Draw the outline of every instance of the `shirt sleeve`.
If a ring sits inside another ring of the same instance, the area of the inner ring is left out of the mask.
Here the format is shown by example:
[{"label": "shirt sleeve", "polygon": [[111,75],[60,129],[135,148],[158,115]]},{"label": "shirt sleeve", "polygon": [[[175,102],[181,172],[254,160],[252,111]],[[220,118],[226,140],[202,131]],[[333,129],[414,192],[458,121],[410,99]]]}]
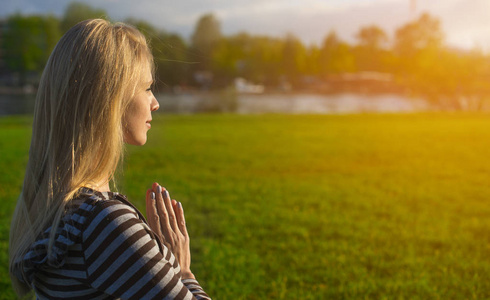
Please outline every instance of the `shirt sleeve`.
[{"label": "shirt sleeve", "polygon": [[210,299],[196,280],[189,279],[181,280],[180,267],[175,257],[167,247],[163,246],[162,252],[150,234],[148,226],[139,219],[135,211],[127,205],[118,201],[105,201],[97,205],[83,233],[84,256],[88,282],[92,287],[114,297],[124,299]]}]

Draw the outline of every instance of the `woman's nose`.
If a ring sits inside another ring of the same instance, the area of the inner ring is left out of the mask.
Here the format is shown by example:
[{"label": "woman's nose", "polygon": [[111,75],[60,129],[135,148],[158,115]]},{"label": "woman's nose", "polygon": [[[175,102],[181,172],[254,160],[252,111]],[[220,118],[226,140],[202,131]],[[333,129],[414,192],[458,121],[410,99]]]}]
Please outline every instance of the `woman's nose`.
[{"label": "woman's nose", "polygon": [[159,109],[160,106],[158,100],[153,96],[152,102],[151,105],[151,111],[155,111]]}]

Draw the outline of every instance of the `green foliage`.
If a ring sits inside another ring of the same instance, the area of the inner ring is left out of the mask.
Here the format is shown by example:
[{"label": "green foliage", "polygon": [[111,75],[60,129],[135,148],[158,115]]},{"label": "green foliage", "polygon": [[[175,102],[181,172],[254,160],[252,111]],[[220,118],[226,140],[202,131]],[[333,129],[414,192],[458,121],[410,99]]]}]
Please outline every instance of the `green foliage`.
[{"label": "green foliage", "polygon": [[94,8],[89,5],[85,4],[81,2],[71,2],[68,6],[64,14],[63,18],[61,22],[61,31],[65,32],[73,26],[81,21],[88,19],[96,19],[98,18],[107,19],[107,14],[105,10],[99,9]]},{"label": "green foliage", "polygon": [[221,31],[220,24],[213,14],[206,14],[201,17],[197,22],[193,33],[191,39],[192,44],[191,44],[194,48],[199,49],[204,53],[210,53],[216,44],[220,40],[222,36]]},{"label": "green foliage", "polygon": [[388,36],[382,29],[375,25],[371,25],[360,29],[356,36],[358,40],[358,45],[354,49],[354,53],[356,60],[356,64],[359,71],[368,71],[387,72],[388,70],[389,51],[385,48],[388,41]]},{"label": "green foliage", "polygon": [[349,72],[354,72],[356,69],[355,58],[351,50],[351,47],[346,43],[340,40],[335,32],[331,31],[326,37],[323,42],[320,52],[320,60],[321,72],[323,75],[334,74]]},{"label": "green foliage", "polygon": [[157,65],[157,72],[158,78],[163,85],[167,87],[184,84],[188,84],[189,71],[193,62],[188,59],[187,45],[183,39],[178,34],[165,33],[161,33],[158,37],[152,41],[152,47]]},{"label": "green foliage", "polygon": [[284,42],[280,39],[276,39],[264,36],[252,36],[245,33],[240,33],[229,37],[223,38],[218,45],[213,55],[214,68],[215,72],[219,77],[224,78],[232,79],[236,77],[244,77],[253,81],[272,85],[277,84],[279,78],[283,73],[283,61]]},{"label": "green foliage", "polygon": [[426,13],[424,13],[415,21],[409,23],[396,30],[395,36],[395,48],[399,53],[410,56],[421,50],[435,48],[440,48],[443,44],[443,34],[439,20]]},{"label": "green foliage", "polygon": [[130,18],[125,20],[125,22],[134,26],[143,33],[146,37],[152,50],[156,67],[156,71],[157,85],[166,88],[170,88],[176,85],[187,83],[188,72],[190,63],[187,58],[188,52],[187,46],[182,38],[175,34],[168,33],[162,30],[157,29],[145,21]]},{"label": "green foliage", "polygon": [[386,33],[379,27],[375,25],[364,27],[360,29],[356,36],[359,41],[359,45],[363,47],[374,49],[380,49],[384,47],[388,41],[388,37]]},{"label": "green foliage", "polygon": [[287,34],[284,44],[282,56],[284,72],[290,82],[298,84],[299,78],[298,78],[301,74],[305,74],[306,70],[306,49],[298,38],[291,34]]},{"label": "green foliage", "polygon": [[[158,86],[164,90],[172,90],[177,86],[189,86],[205,88],[225,88],[230,86],[235,78],[241,77],[254,83],[260,83],[271,89],[293,87],[297,89],[308,88],[314,91],[336,92],[345,89],[351,90],[396,91],[408,93],[427,100],[437,109],[458,110],[481,110],[490,99],[490,88],[487,83],[490,76],[490,64],[489,55],[477,50],[465,51],[450,48],[444,45],[444,36],[438,19],[425,13],[417,19],[398,28],[391,49],[387,47],[389,41],[386,33],[377,25],[370,25],[359,29],[357,34],[358,44],[351,45],[340,39],[334,31],[327,34],[321,45],[306,46],[296,37],[290,34],[281,39],[244,33],[223,37],[219,20],[212,14],[204,14],[197,21],[189,44],[180,36],[154,27],[147,22],[130,18],[126,20],[140,29],[150,41],[155,59]],[[29,83],[28,76],[34,74],[35,85],[50,53],[62,32],[83,19],[106,17],[106,12],[78,2],[73,2],[68,7],[61,21],[54,17],[13,15],[8,20],[2,46],[5,52],[5,62],[10,72],[19,77],[18,85]],[[349,72],[379,72],[387,74],[368,76],[342,76]],[[348,78],[358,78],[355,82],[344,79]]]},{"label": "green foliage", "polygon": [[21,83],[25,84],[27,72],[38,71],[43,69],[51,52],[61,35],[59,28],[59,22],[54,16],[31,16],[13,15],[8,18],[5,33],[3,39],[3,49],[5,52],[5,61],[9,70],[20,73],[21,79]]},{"label": "green foliage", "polygon": [[213,14],[205,14],[199,18],[195,26],[194,31],[191,37],[191,46],[195,59],[200,62],[196,67],[197,71],[198,70],[210,71],[211,61],[212,56],[215,49],[222,37],[221,31],[221,27],[219,22]]},{"label": "green foliage", "polygon": [[[122,192],[144,212],[144,192],[155,179],[169,189],[172,197],[183,203],[191,238],[193,270],[208,293],[217,299],[490,299],[490,287],[487,278],[490,268],[488,254],[490,222],[488,205],[490,165],[487,158],[490,147],[489,114],[441,114],[370,115],[323,116],[319,115],[208,115],[186,116],[155,115],[147,146],[130,147],[125,162],[125,171],[119,182]],[[0,285],[3,299],[13,299],[6,270],[8,224],[22,181],[29,143],[30,119],[0,118],[1,169],[9,171],[0,174],[2,248]]]},{"label": "green foliage", "polygon": [[438,20],[424,13],[419,19],[404,26],[397,30],[395,47],[396,53],[396,73],[400,83],[414,94],[430,101],[435,108],[453,110],[480,110],[490,97],[490,88],[487,83],[490,75],[490,65],[488,57],[477,51],[466,52],[454,50],[443,47],[443,34]]},{"label": "green foliage", "polygon": [[221,39],[213,53],[214,68],[217,72],[219,76],[231,78],[244,75],[241,74],[246,72],[244,69],[245,60],[250,56],[248,52],[252,39],[247,33],[241,33],[236,35]]}]

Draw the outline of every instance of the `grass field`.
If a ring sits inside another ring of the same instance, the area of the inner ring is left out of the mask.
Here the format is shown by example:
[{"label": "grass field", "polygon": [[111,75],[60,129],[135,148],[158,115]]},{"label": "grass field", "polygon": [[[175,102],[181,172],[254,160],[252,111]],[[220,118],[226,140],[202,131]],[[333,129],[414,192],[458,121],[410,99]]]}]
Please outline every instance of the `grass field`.
[{"label": "grass field", "polygon": [[[191,236],[194,272],[206,291],[215,299],[481,299],[490,298],[490,165],[490,114],[444,114],[322,116],[318,115],[263,115],[241,116],[234,115],[156,116],[146,147],[128,147],[123,174],[119,180],[120,189],[144,212],[144,190],[155,180],[169,189],[173,197],[183,203]],[[8,228],[15,201],[21,187],[30,137],[30,118],[0,118],[0,269],[1,299],[14,299],[7,273]]]}]

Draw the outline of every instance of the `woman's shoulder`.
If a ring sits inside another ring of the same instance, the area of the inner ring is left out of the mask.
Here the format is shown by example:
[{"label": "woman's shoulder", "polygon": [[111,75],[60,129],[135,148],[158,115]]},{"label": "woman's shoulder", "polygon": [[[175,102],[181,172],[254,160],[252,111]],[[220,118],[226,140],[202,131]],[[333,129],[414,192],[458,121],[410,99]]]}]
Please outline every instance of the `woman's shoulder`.
[{"label": "woman's shoulder", "polygon": [[[84,232],[101,211],[103,213],[104,209],[119,205],[125,205],[118,199],[122,197],[115,193],[102,193],[87,189],[79,190],[76,197],[69,202],[65,207],[65,213],[55,229],[50,226],[43,230],[29,248],[25,255],[19,259],[17,271],[23,270],[30,282],[36,269],[43,267],[46,268],[62,268],[67,258],[69,250],[82,242]],[[50,238],[54,230],[54,242],[52,245],[52,251],[47,251],[50,247]],[[24,277],[18,272],[16,276],[21,279]],[[131,211],[130,207],[126,205],[127,211]]]},{"label": "woman's shoulder", "polygon": [[73,200],[66,216],[70,223],[78,225],[83,240],[90,240],[96,237],[103,231],[112,231],[116,232],[123,231],[126,226],[137,223],[141,224],[146,229],[146,222],[143,215],[129,202],[125,196],[116,192],[100,192],[86,189],[81,192],[77,198]]},{"label": "woman's shoulder", "polygon": [[100,231],[100,226],[109,222],[116,223],[122,220],[121,216],[125,219],[139,219],[143,218],[141,214],[132,204],[127,201],[125,196],[116,192],[101,192],[86,188],[81,188],[76,195],[65,207],[65,213],[59,225],[62,229],[68,230],[73,240],[81,241],[84,235],[88,233]]},{"label": "woman's shoulder", "polygon": [[114,192],[101,192],[86,188],[82,188],[78,193],[78,195],[66,206],[66,216],[80,223],[84,223],[89,219],[93,219],[98,214],[104,211],[111,211],[118,208],[124,207],[124,209],[138,217],[138,213],[135,207],[128,202],[125,195]]}]

